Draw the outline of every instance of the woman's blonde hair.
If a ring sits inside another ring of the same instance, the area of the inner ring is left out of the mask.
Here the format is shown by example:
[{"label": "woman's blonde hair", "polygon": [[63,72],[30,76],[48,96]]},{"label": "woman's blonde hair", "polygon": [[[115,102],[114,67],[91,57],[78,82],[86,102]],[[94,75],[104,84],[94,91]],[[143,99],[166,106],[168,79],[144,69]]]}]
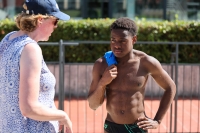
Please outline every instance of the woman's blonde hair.
[{"label": "woman's blonde hair", "polygon": [[53,16],[46,15],[42,15],[40,14],[36,15],[34,14],[30,15],[28,10],[26,4],[24,4],[23,7],[26,11],[27,12],[23,12],[18,15],[15,20],[16,22],[17,27],[21,30],[29,32],[31,32],[35,30],[37,26],[38,22],[38,18],[50,18],[52,17],[53,19]]}]

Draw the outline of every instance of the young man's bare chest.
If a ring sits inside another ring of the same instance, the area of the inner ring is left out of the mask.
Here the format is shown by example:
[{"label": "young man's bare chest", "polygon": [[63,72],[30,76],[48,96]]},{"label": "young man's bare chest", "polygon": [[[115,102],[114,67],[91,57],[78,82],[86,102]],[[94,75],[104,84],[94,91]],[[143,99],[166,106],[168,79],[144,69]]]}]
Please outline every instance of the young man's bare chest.
[{"label": "young man's bare chest", "polygon": [[125,91],[130,89],[133,90],[137,91],[143,88],[145,85],[147,78],[147,72],[140,66],[140,62],[138,61],[139,62],[134,62],[123,65],[121,65],[117,66],[117,71],[118,73],[116,78],[110,83],[108,87],[114,89],[118,89],[123,90]]},{"label": "young man's bare chest", "polygon": [[139,62],[135,62],[120,66],[117,66],[117,72],[118,70],[117,78],[114,79],[108,86],[106,90],[107,104],[107,108],[106,106],[109,116],[108,114],[107,120],[113,121],[117,123],[129,123],[134,122],[138,119],[137,118],[143,115],[144,108],[143,107],[143,102],[144,90],[147,79],[147,74],[140,66]]}]

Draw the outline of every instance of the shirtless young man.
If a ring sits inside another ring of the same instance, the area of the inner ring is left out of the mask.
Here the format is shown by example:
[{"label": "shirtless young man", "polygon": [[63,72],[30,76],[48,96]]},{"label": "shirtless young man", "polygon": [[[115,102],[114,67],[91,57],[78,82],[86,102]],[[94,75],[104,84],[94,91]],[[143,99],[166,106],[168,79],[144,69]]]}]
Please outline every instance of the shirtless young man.
[{"label": "shirtless young man", "polygon": [[[139,133],[148,132],[148,129],[154,129],[158,128],[158,127],[171,104],[175,95],[176,89],[175,83],[173,81],[167,73],[162,67],[158,60],[153,57],[148,55],[143,52],[133,49],[133,45],[137,42],[137,27],[134,21],[127,18],[120,18],[113,22],[110,28],[111,30],[111,40],[110,45],[111,49],[117,60],[117,64],[108,66],[105,57],[98,58],[94,64],[92,75],[93,76],[92,81],[89,92],[88,99],[90,108],[94,110],[101,106],[104,101],[105,94],[107,101],[106,105],[107,111],[107,115],[104,126],[104,133]],[[161,100],[160,105],[156,114],[154,118],[149,118],[145,115],[144,104],[144,96],[145,88],[149,75],[151,75],[160,87],[164,89],[165,91]]]}]

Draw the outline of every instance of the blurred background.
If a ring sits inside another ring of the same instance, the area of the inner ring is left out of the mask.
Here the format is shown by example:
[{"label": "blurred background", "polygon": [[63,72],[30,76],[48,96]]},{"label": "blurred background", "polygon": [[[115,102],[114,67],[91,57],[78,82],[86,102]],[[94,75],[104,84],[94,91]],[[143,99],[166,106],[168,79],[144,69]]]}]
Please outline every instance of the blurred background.
[{"label": "blurred background", "polygon": [[[145,18],[148,20],[172,20],[176,19],[177,15],[181,20],[199,20],[200,18],[200,1],[198,0],[56,0],[59,6],[61,11],[65,12],[70,15],[73,19],[98,18],[116,18],[124,16],[126,16],[130,18],[134,18],[136,17],[141,18]],[[22,10],[22,5],[24,1],[25,0],[0,0],[0,20],[6,18],[13,18],[16,14],[21,12]]]}]

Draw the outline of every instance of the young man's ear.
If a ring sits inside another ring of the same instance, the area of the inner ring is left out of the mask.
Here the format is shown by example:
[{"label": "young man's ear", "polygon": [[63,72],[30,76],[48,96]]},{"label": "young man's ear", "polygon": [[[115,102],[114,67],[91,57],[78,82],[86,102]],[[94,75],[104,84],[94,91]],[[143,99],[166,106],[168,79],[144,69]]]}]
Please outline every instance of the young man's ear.
[{"label": "young man's ear", "polygon": [[134,45],[137,41],[137,36],[136,35],[132,37],[132,41]]}]

